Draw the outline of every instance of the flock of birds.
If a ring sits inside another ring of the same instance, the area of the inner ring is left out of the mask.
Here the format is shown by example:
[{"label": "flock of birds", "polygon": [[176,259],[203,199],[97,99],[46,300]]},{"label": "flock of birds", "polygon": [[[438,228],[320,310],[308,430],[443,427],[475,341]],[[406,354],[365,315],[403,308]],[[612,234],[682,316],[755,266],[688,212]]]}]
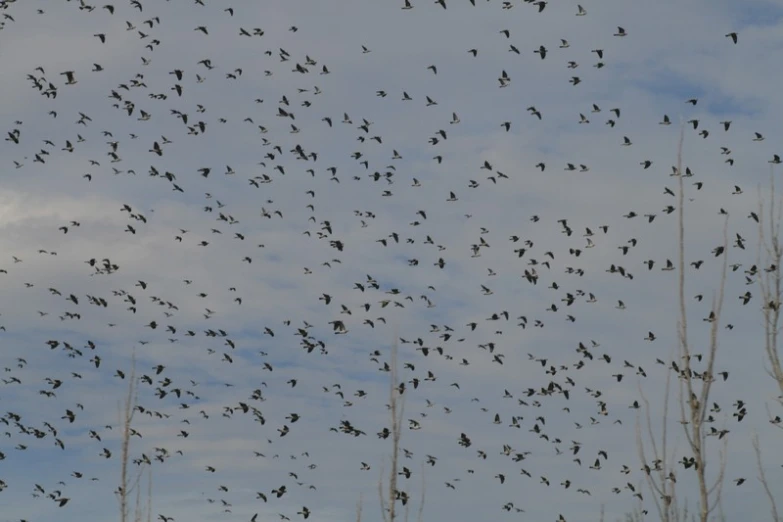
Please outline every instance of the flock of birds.
[{"label": "flock of birds", "polygon": [[[121,398],[134,374],[140,394],[132,436],[132,469],[150,465],[163,478],[169,465],[195,458],[185,445],[216,419],[225,434],[254,429],[260,444],[243,459],[261,466],[251,487],[236,487],[220,460],[201,465],[203,511],[225,520],[330,519],[314,501],[319,488],[328,488],[328,475],[317,475],[322,455],[291,445],[317,437],[347,445],[370,444],[376,459],[343,455],[340,473],[371,473],[358,479],[374,484],[391,450],[387,377],[393,370],[387,346],[399,342],[398,394],[406,400],[397,502],[416,504],[419,476],[427,474],[427,505],[494,481],[506,499],[496,509],[518,518],[547,511],[549,520],[570,521],[561,505],[532,505],[542,489],[520,501],[519,487],[563,489],[559,498],[598,510],[599,499],[623,498],[652,510],[642,477],[661,463],[618,459],[601,433],[626,433],[630,445],[641,400],[630,382],[686,370],[660,338],[672,339],[673,325],[645,324],[633,344],[648,343],[644,354],[603,344],[601,330],[583,333],[578,326],[596,317],[623,313],[643,285],[671,284],[673,302],[677,255],[642,256],[653,230],[670,235],[676,230],[677,177],[685,177],[688,205],[719,183],[684,165],[682,172],[650,157],[637,157],[639,175],[665,174],[666,185],[614,221],[586,222],[562,209],[547,208],[516,224],[508,237],[495,232],[502,224],[484,218],[493,209],[470,205],[475,193],[512,194],[526,177],[592,176],[602,168],[574,158],[557,165],[540,157],[521,167],[487,155],[455,166],[451,144],[470,135],[470,122],[449,92],[414,92],[353,79],[379,109],[361,115],[337,102],[341,69],[317,53],[293,51],[309,24],[265,28],[263,9],[209,0],[91,4],[84,0],[35,3],[0,0],[1,38],[61,11],[98,30],[80,36],[79,45],[101,48],[124,37],[135,61],[125,70],[114,63],[28,64],[25,87],[36,95],[34,127],[24,118],[3,122],[5,175],[48,183],[41,173],[82,154],[63,182],[86,195],[120,185],[112,215],[79,217],[57,212],[56,239],[0,257],[0,356],[0,441],[0,500],[14,490],[14,504],[34,501],[84,514],[91,500],[72,491],[87,480],[114,490],[121,456],[115,413],[88,415],[92,398],[67,393],[107,385]],[[498,26],[493,49],[470,47],[453,53],[468,66],[492,53],[504,52],[509,64],[499,70],[491,88],[503,90],[526,78],[516,63],[524,58],[531,69],[554,60],[566,73],[560,80],[578,90],[612,69],[615,47],[635,36],[627,23],[605,36],[603,47],[584,47],[559,36],[541,44],[514,29]],[[754,279],[775,267],[757,265],[752,235],[760,217],[751,194],[727,244],[687,253],[688,272],[716,268],[729,256],[729,281],[744,288],[728,301],[759,313]],[[76,462],[68,477],[45,474],[28,484],[11,480],[16,455],[53,447],[68,454],[71,444],[111,464],[97,477]],[[524,16],[556,27],[566,10],[547,1],[401,1],[407,16],[477,9],[525,10]],[[716,122],[705,112],[682,119],[686,139],[712,140],[727,170],[735,166],[731,147],[766,144],[764,134],[736,135],[731,120]],[[602,125],[619,147],[632,148],[638,140],[623,120],[635,108],[597,102],[574,110],[573,126]],[[265,300],[272,272],[295,269],[310,303],[285,302],[286,286],[264,304],[277,323],[249,310]],[[749,415],[747,396],[709,410],[710,434],[721,440]],[[548,106],[525,98],[497,127],[504,135],[545,122]],[[384,132],[384,117],[406,110],[394,104],[415,104],[415,118],[405,120],[408,129],[431,126],[426,141]],[[182,11],[178,24],[198,19],[191,31],[207,43],[190,47],[169,37],[170,3]],[[345,382],[325,381],[316,368],[338,355],[367,377],[345,376]],[[164,259],[140,276],[136,246],[146,252],[179,250],[176,272]],[[86,251],[82,245],[106,226],[128,249]],[[710,297],[711,285],[689,297],[708,327],[716,319]],[[236,84],[257,84],[239,116],[221,104],[235,103]],[[253,46],[256,59],[241,64],[213,47]],[[187,360],[209,364],[212,388],[188,376]],[[325,424],[307,424],[315,403],[339,413]],[[55,285],[46,277],[63,257],[78,260]],[[175,508],[154,501],[154,517],[165,522],[180,520]],[[565,336],[555,352],[535,346],[552,329]],[[469,317],[449,309],[450,287],[467,300]],[[370,59],[378,50],[370,41],[357,44],[349,60]],[[137,373],[131,374],[129,351],[115,345],[124,336],[139,352]],[[679,133],[678,114],[663,114],[652,124]],[[426,453],[408,449],[429,436],[445,438]],[[575,5],[567,17],[597,17],[597,7]],[[207,149],[209,161],[188,172],[177,167],[198,156]],[[11,396],[22,406],[62,413],[46,420],[15,406]],[[307,257],[281,259],[275,255],[296,243]],[[256,157],[252,170],[233,157],[241,147]],[[496,383],[469,393],[473,372]],[[438,78],[448,67],[433,62],[417,73]],[[718,387],[731,384],[731,369],[718,362]],[[446,460],[455,449],[471,464],[458,470]],[[111,74],[111,86],[102,100],[91,87]],[[187,209],[189,217],[173,226],[169,205]],[[508,292],[526,306],[513,308],[493,299]],[[682,113],[702,107],[700,97],[681,99]],[[154,431],[167,446],[146,447],[145,430]],[[741,45],[739,34],[729,31],[714,44]],[[765,164],[780,164],[780,155],[759,148]],[[205,57],[191,62],[177,57],[197,48]],[[677,457],[682,475],[693,466],[686,453]],[[311,370],[287,363],[294,349]],[[211,392],[231,400],[207,408]],[[261,462],[287,460],[275,474]],[[745,193],[738,182],[727,191],[736,199]],[[401,222],[399,209],[422,204]],[[31,326],[20,329],[11,318],[23,315]],[[25,344],[36,332],[47,336],[35,345]],[[398,81],[413,73],[399,62]],[[302,411],[284,409],[294,395]],[[234,378],[253,371],[252,385]],[[174,62],[157,58],[168,47]],[[256,324],[231,319],[247,313]],[[466,182],[444,169],[465,171]],[[216,282],[233,278],[238,282],[221,288]],[[746,477],[729,477],[739,488]],[[205,264],[219,255],[220,267]],[[730,211],[712,208],[721,219]],[[443,231],[458,222],[457,234]],[[731,334],[731,320],[720,329]]]}]

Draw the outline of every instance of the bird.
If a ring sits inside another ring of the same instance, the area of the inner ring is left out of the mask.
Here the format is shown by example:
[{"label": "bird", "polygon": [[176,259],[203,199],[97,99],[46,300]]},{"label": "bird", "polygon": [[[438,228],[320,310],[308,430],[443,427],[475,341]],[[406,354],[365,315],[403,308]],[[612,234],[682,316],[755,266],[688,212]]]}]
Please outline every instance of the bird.
[{"label": "bird", "polygon": [[[6,357],[0,385],[12,401],[0,417],[5,439],[0,460],[47,451],[45,470],[32,459],[22,475],[13,466],[0,469],[0,488],[18,492],[18,518],[31,519],[45,498],[64,510],[98,509],[101,500],[72,494],[79,482],[112,480],[113,471],[129,470],[115,493],[127,507],[128,494],[149,488],[152,467],[202,493],[181,506],[156,495],[157,520],[172,522],[199,514],[264,518],[243,504],[262,501],[280,520],[323,518],[346,505],[321,499],[335,477],[350,489],[375,468],[367,454],[391,454],[392,466],[381,466],[382,510],[421,510],[418,469],[426,467],[428,495],[459,491],[443,506],[424,502],[424,518],[443,518],[456,509],[481,520],[486,496],[490,508],[522,514],[539,488],[560,486],[557,505],[540,504],[541,517],[561,521],[589,518],[570,501],[592,493],[585,480],[603,481],[610,492],[647,502],[637,484],[645,476],[666,486],[715,457],[708,446],[700,463],[687,444],[674,459],[649,457],[651,430],[641,427],[644,458],[601,443],[634,421],[655,424],[641,390],[712,382],[707,398],[682,395],[686,431],[692,418],[704,418],[704,435],[726,441],[750,422],[781,424],[779,416],[752,416],[761,366],[746,365],[745,399],[732,404],[734,361],[723,348],[752,337],[753,313],[774,318],[778,300],[762,290],[777,274],[769,201],[749,197],[746,184],[726,168],[777,170],[782,160],[748,110],[744,130],[704,113],[682,113],[680,135],[671,134],[670,77],[660,76],[644,111],[620,94],[639,87],[619,53],[648,64],[655,49],[629,45],[636,21],[617,18],[613,38],[588,42],[566,21],[588,14],[582,4],[562,11],[545,0],[500,1],[502,10],[524,9],[547,39],[511,24],[453,24],[468,8],[491,10],[492,2],[403,1],[379,18],[363,3],[324,41],[321,12],[283,5],[273,18],[242,4],[208,2],[100,4],[55,1],[26,12],[19,1],[0,0],[9,39],[45,32],[57,44],[39,64],[31,53],[0,53],[27,86],[10,94],[1,152],[9,168],[1,215],[5,232],[0,260],[0,334]],[[721,355],[672,343],[661,291],[677,286],[692,335],[714,338]],[[705,82],[675,103],[692,112],[726,94]],[[696,30],[688,46],[662,39],[685,63],[720,35]],[[723,272],[728,298],[704,299],[704,272]],[[710,63],[736,77],[736,57],[717,52]],[[249,490],[244,475],[264,471],[264,485]],[[704,23],[687,10],[680,10],[683,24]],[[660,23],[651,17],[645,24],[662,35]],[[79,466],[59,466],[72,455]]]},{"label": "bird", "polygon": [[74,85],[79,82],[75,79],[74,73],[75,75],[74,71],[65,71],[59,74],[66,76],[66,84],[69,85]]}]

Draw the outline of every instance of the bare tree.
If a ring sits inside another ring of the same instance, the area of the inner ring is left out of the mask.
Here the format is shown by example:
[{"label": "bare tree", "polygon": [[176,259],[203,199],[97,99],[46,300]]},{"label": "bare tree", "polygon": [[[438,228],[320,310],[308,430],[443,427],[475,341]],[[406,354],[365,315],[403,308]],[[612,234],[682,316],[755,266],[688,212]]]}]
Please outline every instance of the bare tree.
[{"label": "bare tree", "polygon": [[[724,223],[723,244],[715,250],[716,256],[723,255],[723,261],[718,292],[713,298],[710,314],[705,320],[710,323],[709,341],[705,353],[694,353],[688,335],[688,317],[685,295],[686,245],[685,202],[682,161],[684,130],[681,126],[677,155],[678,199],[678,289],[679,311],[677,349],[679,364],[673,360],[670,367],[678,377],[680,419],[690,455],[679,461],[685,469],[692,469],[695,473],[698,486],[699,500],[698,521],[707,522],[711,513],[720,507],[720,499],[725,472],[727,431],[718,431],[718,438],[724,444],[719,451],[718,471],[712,476],[708,475],[708,437],[717,432],[705,429],[712,386],[715,381],[715,367],[719,344],[718,336],[728,268],[728,216]],[[675,492],[676,475],[672,458],[676,454],[667,452],[668,407],[671,371],[667,370],[660,454],[657,448],[652,428],[649,401],[642,395],[645,406],[647,430],[653,452],[652,465],[648,462],[640,426],[637,421],[637,441],[640,457],[645,468],[648,484],[653,493],[661,522],[672,522],[685,521],[687,514],[684,504],[681,510],[677,502]],[[703,372],[694,368],[694,359],[703,363]],[[658,474],[653,478],[652,471]]]},{"label": "bare tree", "polygon": [[778,514],[777,504],[773,493],[766,476],[762,462],[762,455],[758,435],[754,434],[752,442],[756,459],[756,463],[759,474],[758,479],[761,483],[767,497],[770,503],[771,518],[772,522],[778,522],[782,520]]},{"label": "bare tree", "polygon": [[[646,433],[649,439],[650,450],[646,448],[644,441],[643,430],[640,418],[637,418],[636,427],[637,450],[645,473],[646,480],[654,501],[659,518],[663,522],[681,522],[685,520],[683,510],[679,505],[676,493],[677,480],[674,472],[676,449],[669,451],[669,406],[671,386],[671,372],[667,371],[666,383],[664,391],[664,401],[660,426],[660,448],[656,440],[656,435],[653,430],[651,406],[640,385],[639,389],[642,399]],[[647,454],[651,450],[651,455]]]},{"label": "bare tree", "polygon": [[[121,463],[121,470],[120,485],[115,492],[118,498],[120,510],[120,522],[129,522],[129,503],[132,493],[136,492],[136,503],[134,513],[134,522],[140,522],[142,517],[140,502],[140,492],[138,488],[144,470],[139,470],[133,479],[129,479],[130,445],[130,440],[132,432],[132,423],[137,403],[137,395],[135,371],[136,367],[135,351],[132,356],[132,365],[128,380],[128,389],[124,405],[118,405],[120,424],[122,428]],[[147,514],[148,522],[151,518],[151,469],[150,471],[148,489],[148,497]]]},{"label": "bare tree", "polygon": [[392,441],[391,467],[387,492],[384,495],[383,486],[383,467],[381,467],[381,476],[378,483],[381,509],[384,522],[393,522],[396,517],[396,501],[398,497],[397,483],[398,463],[402,422],[404,410],[404,399],[398,387],[397,380],[398,372],[397,355],[398,349],[397,336],[395,331],[395,337],[391,348],[390,361],[390,402],[388,406],[390,412],[391,424],[390,434]]},{"label": "bare tree", "polygon": [[[764,352],[767,365],[766,370],[776,385],[778,405],[783,406],[783,368],[778,338],[781,328],[780,322],[781,316],[780,306],[783,295],[783,275],[780,264],[783,259],[783,247],[780,240],[780,228],[783,221],[783,206],[780,195],[776,194],[774,179],[774,172],[771,166],[770,171],[769,206],[768,213],[765,212],[764,199],[759,189],[759,212],[754,217],[758,224],[757,270],[763,268],[756,277],[760,289],[762,304],[762,313],[765,336],[764,341]],[[758,434],[754,434],[752,442],[757,464],[758,478],[770,503],[772,522],[780,521],[776,501],[764,471],[762,455]],[[779,416],[775,419],[768,405],[764,404],[771,422],[776,427],[783,429],[783,423],[779,422]]]},{"label": "bare tree", "polygon": [[724,222],[722,253],[723,259],[718,294],[712,301],[712,309],[707,319],[710,323],[710,335],[706,354],[701,355],[706,358],[706,368],[700,375],[692,369],[692,353],[687,330],[687,312],[685,302],[685,236],[684,213],[684,192],[681,168],[682,164],[682,146],[684,134],[682,130],[678,150],[679,192],[678,196],[679,202],[679,301],[680,308],[679,339],[680,353],[684,367],[680,373],[680,398],[681,420],[686,438],[691,451],[699,489],[699,522],[707,522],[709,515],[720,503],[725,467],[725,449],[727,441],[725,434],[719,438],[724,440],[724,445],[720,452],[720,459],[718,471],[713,482],[708,485],[707,466],[707,436],[709,432],[703,427],[708,413],[710,394],[714,380],[714,371],[718,346],[718,333],[724,299],[724,293],[728,270],[728,214]]},{"label": "bare tree", "polygon": [[[405,509],[405,521],[408,521],[410,506],[410,500],[407,492],[399,490],[397,486],[398,482],[399,456],[402,422],[404,411],[404,383],[398,383],[398,365],[397,361],[398,351],[397,333],[395,328],[395,337],[391,347],[390,362],[390,401],[388,406],[391,420],[390,436],[392,441],[391,468],[389,472],[388,485],[384,490],[384,473],[382,465],[378,485],[378,489],[381,511],[384,522],[394,522],[397,517],[397,500],[401,501]],[[424,483],[422,483],[421,497],[419,501],[417,521],[422,522],[425,493]],[[361,522],[361,499],[357,509],[357,522]]]},{"label": "bare tree", "polygon": [[[759,240],[757,258],[757,267],[764,267],[757,277],[763,305],[762,310],[765,332],[765,340],[764,349],[768,365],[767,372],[776,382],[780,395],[777,400],[783,405],[783,369],[778,341],[778,336],[781,329],[780,321],[781,317],[780,303],[783,296],[783,274],[781,270],[781,261],[783,261],[783,246],[780,241],[780,229],[783,218],[783,205],[776,195],[773,172],[771,168],[770,173],[770,198],[768,214],[764,212],[764,201],[760,190],[759,201],[759,211],[755,218],[758,223]],[[768,230],[764,229],[766,221]]]}]

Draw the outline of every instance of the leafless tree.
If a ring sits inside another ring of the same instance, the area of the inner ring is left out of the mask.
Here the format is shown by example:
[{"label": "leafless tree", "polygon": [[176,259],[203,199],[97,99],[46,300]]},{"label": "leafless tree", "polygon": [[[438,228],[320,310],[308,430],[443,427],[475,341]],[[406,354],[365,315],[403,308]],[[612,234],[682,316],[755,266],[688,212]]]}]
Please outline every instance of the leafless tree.
[{"label": "leafless tree", "polygon": [[[681,128],[677,157],[678,197],[678,288],[679,316],[677,332],[677,361],[671,361],[671,369],[667,368],[667,376],[661,430],[661,446],[659,452],[651,419],[650,404],[642,393],[647,431],[653,459],[649,461],[642,434],[641,421],[637,421],[637,442],[641,461],[662,522],[678,522],[686,520],[687,514],[684,503],[680,508],[676,495],[677,475],[674,470],[676,450],[668,452],[669,395],[672,370],[678,378],[680,419],[689,452],[680,462],[684,468],[695,472],[699,492],[698,513],[698,522],[708,522],[711,513],[720,508],[720,500],[725,471],[727,437],[724,431],[705,430],[719,344],[718,336],[728,265],[728,216],[724,223],[723,244],[716,255],[724,255],[717,296],[713,297],[711,311],[705,321],[710,323],[709,339],[705,353],[694,353],[688,334],[688,316],[685,297],[686,244],[685,203],[682,156],[685,129]],[[719,451],[718,471],[708,475],[708,437],[717,433],[722,446]],[[695,360],[702,363],[702,372],[695,368]]]},{"label": "leafless tree", "polygon": [[[134,512],[134,522],[142,522],[142,511],[140,503],[140,491],[138,487],[143,473],[143,469],[138,471],[133,479],[129,478],[130,446],[130,440],[132,432],[132,423],[137,403],[137,395],[135,371],[136,367],[135,351],[132,357],[132,365],[128,380],[128,389],[124,404],[118,406],[120,425],[122,429],[121,462],[121,470],[120,485],[115,492],[118,498],[120,510],[120,522],[129,522],[129,503],[132,493],[136,492],[136,504]],[[151,520],[151,468],[149,473],[147,517],[148,522]]]},{"label": "leafless tree", "polygon": [[653,429],[651,406],[640,385],[639,389],[642,399],[645,425],[644,426],[649,442],[649,450],[645,444],[641,418],[637,418],[636,429],[637,448],[640,460],[643,466],[647,483],[650,490],[661,522],[684,522],[683,510],[679,504],[676,492],[677,483],[674,471],[676,450],[669,450],[669,406],[671,387],[671,372],[667,370],[663,408],[661,415],[660,430],[660,447]]},{"label": "leafless tree", "polygon": [[[778,338],[781,328],[780,321],[781,317],[780,306],[783,295],[783,275],[780,264],[783,259],[783,246],[780,241],[780,228],[783,221],[783,206],[780,195],[775,192],[774,171],[770,167],[770,177],[768,214],[765,210],[765,202],[760,189],[758,212],[754,218],[758,223],[758,246],[756,267],[760,270],[756,279],[761,293],[763,322],[765,335],[764,342],[765,359],[768,366],[766,370],[776,385],[777,400],[778,406],[783,406],[783,369]],[[759,480],[770,503],[772,522],[780,521],[776,500],[764,471],[762,455],[758,434],[754,434],[752,443],[756,459]],[[783,424],[774,418],[768,404],[764,404],[773,426],[783,429]]]},{"label": "leafless tree", "polygon": [[767,214],[764,208],[764,199],[760,192],[759,199],[759,210],[755,218],[758,222],[759,240],[757,258],[757,268],[765,267],[759,273],[757,279],[763,304],[762,309],[765,333],[765,340],[764,349],[768,365],[767,372],[775,380],[780,395],[776,398],[783,406],[783,369],[778,341],[778,336],[781,329],[780,321],[781,317],[780,305],[783,294],[783,275],[780,264],[783,259],[783,246],[780,242],[780,229],[783,218],[783,205],[775,191],[774,176],[771,168],[770,173],[770,199]]},{"label": "leafless tree", "polygon": [[778,522],[782,520],[779,515],[778,512],[776,500],[768,481],[767,478],[762,461],[762,455],[758,435],[754,434],[752,442],[756,459],[757,470],[759,471],[758,479],[761,483],[770,504],[771,522]]},{"label": "leafless tree", "polygon": [[[384,472],[382,466],[378,486],[378,490],[383,522],[394,522],[397,518],[397,500],[401,501],[404,507],[405,521],[408,521],[411,503],[407,492],[399,490],[397,486],[398,482],[399,456],[402,423],[404,412],[404,383],[398,383],[398,365],[397,361],[398,351],[397,335],[395,330],[395,337],[391,347],[390,362],[390,388],[389,393],[390,401],[388,405],[391,423],[390,436],[392,443],[391,468],[389,472],[388,485],[384,489]],[[425,493],[423,482],[418,508],[417,521],[422,522]],[[361,501],[357,508],[357,522],[361,522]]]}]

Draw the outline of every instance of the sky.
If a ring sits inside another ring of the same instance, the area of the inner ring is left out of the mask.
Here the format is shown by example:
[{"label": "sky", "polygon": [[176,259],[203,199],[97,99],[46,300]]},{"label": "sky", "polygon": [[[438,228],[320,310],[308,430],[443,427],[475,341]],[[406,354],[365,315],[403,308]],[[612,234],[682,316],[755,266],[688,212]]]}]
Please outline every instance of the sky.
[{"label": "sky", "polygon": [[[646,429],[644,410],[632,407],[647,398],[656,438],[666,424],[680,501],[698,503],[695,474],[676,462],[690,454],[674,402],[666,423],[661,414],[667,375],[672,377],[672,402],[677,398],[678,251],[676,162],[680,131],[684,129],[686,283],[689,338],[694,354],[706,353],[724,257],[730,265],[718,335],[715,371],[730,372],[712,386],[713,427],[729,435],[708,438],[708,475],[714,479],[725,439],[726,467],[720,507],[727,520],[770,520],[770,507],[757,468],[751,438],[759,436],[765,475],[772,491],[783,490],[782,432],[768,420],[781,413],[777,383],[766,374],[760,288],[745,271],[758,263],[758,225],[750,216],[771,194],[783,107],[779,93],[782,1],[596,2],[555,0],[544,3],[457,0],[386,2],[274,0],[183,0],[101,3],[0,0],[1,131],[0,250],[0,521],[119,521],[117,498],[121,464],[120,404],[125,400],[135,360],[138,393],[129,458],[151,460],[151,517],[160,520],[299,520],[354,521],[358,502],[364,522],[381,521],[377,482],[387,483],[393,443],[376,435],[388,426],[391,346],[398,345],[399,380],[405,383],[400,466],[398,489],[408,492],[413,520],[424,490],[423,520],[599,521],[616,521],[635,508],[658,520],[638,451],[637,428]],[[146,503],[148,467],[131,464],[131,473],[145,472],[139,488]],[[715,256],[726,223],[727,252]],[[736,401],[743,401],[747,414],[738,421]],[[570,393],[541,394],[551,384]],[[341,421],[362,433],[342,433]],[[609,270],[621,266],[633,279]],[[661,271],[670,259],[677,270]]]}]

